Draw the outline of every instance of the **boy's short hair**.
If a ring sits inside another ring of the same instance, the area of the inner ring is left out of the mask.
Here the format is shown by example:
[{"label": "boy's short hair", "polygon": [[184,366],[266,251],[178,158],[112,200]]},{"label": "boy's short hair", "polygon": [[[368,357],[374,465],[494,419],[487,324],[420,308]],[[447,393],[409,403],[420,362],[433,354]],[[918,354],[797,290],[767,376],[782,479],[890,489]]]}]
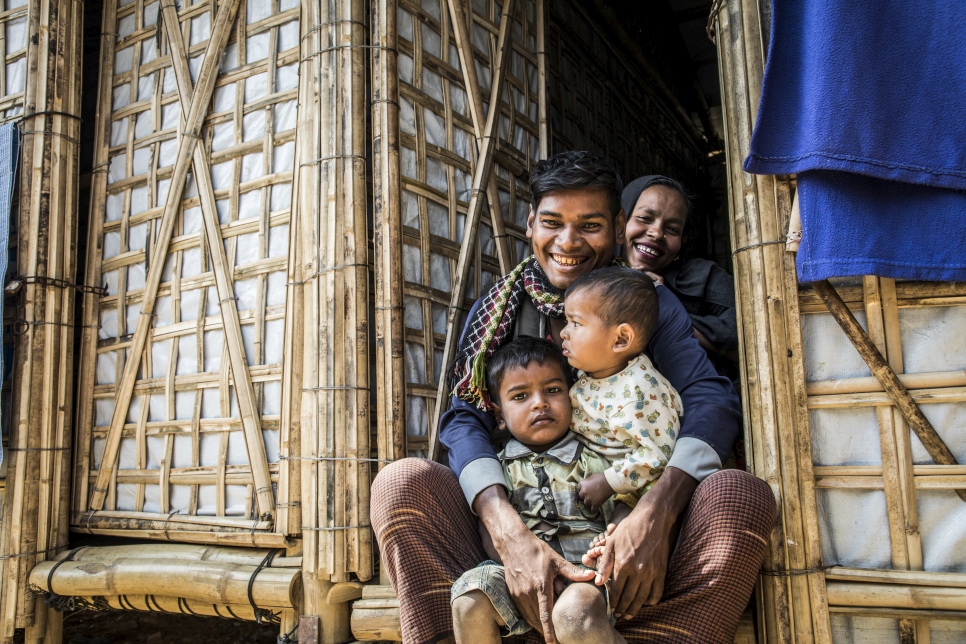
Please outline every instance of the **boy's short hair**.
[{"label": "boy's short hair", "polygon": [[646,345],[656,329],[659,310],[659,303],[655,285],[652,279],[646,272],[628,267],[614,266],[597,269],[579,278],[566,290],[565,298],[576,292],[587,289],[593,290],[598,299],[596,313],[604,323],[613,326],[625,323],[630,324],[644,339]]},{"label": "boy's short hair", "polygon": [[554,344],[544,339],[533,337],[521,336],[499,348],[489,359],[486,368],[487,387],[490,397],[494,402],[499,399],[500,388],[505,375],[511,368],[526,367],[534,361],[542,365],[551,362],[559,365],[566,384],[570,387],[571,369],[560,349]]},{"label": "boy's short hair", "polygon": [[606,192],[613,217],[621,210],[621,196],[623,189],[623,182],[613,167],[601,158],[588,151],[569,151],[556,154],[537,163],[530,171],[529,184],[533,207],[537,208],[545,195],[560,190],[602,190]]}]

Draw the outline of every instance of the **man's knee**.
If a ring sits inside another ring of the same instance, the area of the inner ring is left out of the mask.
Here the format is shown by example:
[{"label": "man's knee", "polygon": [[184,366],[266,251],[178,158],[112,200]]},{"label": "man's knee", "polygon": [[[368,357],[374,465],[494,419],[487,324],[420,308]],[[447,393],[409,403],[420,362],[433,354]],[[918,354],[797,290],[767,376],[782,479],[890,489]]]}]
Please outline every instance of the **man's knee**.
[{"label": "man's knee", "polygon": [[424,489],[442,474],[441,470],[452,472],[443,465],[427,459],[415,458],[405,458],[389,464],[380,471],[373,482],[371,489],[372,497],[387,495],[391,496],[408,489]]},{"label": "man's knee", "polygon": [[552,618],[556,637],[565,644],[600,641],[598,637],[602,629],[609,629],[610,625],[606,615],[606,601],[603,593],[595,586],[585,583],[570,584],[554,604]]},{"label": "man's knee", "polygon": [[750,531],[764,539],[770,534],[775,521],[777,510],[774,494],[766,482],[742,470],[729,469],[720,471],[708,477],[699,485],[692,500],[693,509],[715,524],[728,523],[737,529]]}]

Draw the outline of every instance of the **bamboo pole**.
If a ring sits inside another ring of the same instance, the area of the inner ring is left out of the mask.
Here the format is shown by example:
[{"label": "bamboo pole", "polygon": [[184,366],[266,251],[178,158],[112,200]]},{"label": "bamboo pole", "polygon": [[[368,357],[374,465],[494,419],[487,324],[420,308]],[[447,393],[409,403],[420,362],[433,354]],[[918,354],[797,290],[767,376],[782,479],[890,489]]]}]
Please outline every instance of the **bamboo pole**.
[{"label": "bamboo pole", "polygon": [[[858,323],[835,290],[827,280],[811,283],[837,322],[889,396],[930,455],[937,464],[952,465],[958,464],[955,457],[932,426],[865,331]],[[966,490],[957,490],[957,495],[966,502]]]},{"label": "bamboo pole", "polygon": [[301,573],[300,569],[249,566],[224,562],[136,558],[93,563],[70,561],[41,563],[34,568],[30,575],[30,584],[34,589],[63,596],[153,595],[186,598],[218,604],[249,604],[249,589],[252,600],[258,608],[279,609],[296,607],[301,589]]},{"label": "bamboo pole", "polygon": [[[809,396],[844,394],[879,393],[884,391],[878,379],[873,376],[865,377],[809,382],[806,386],[806,391]],[[951,371],[947,372],[902,373],[896,373],[899,380],[907,390],[948,388],[957,387],[966,387],[966,371]]]},{"label": "bamboo pole", "polygon": [[[753,0],[723,3],[718,12],[717,38],[726,131],[725,152],[728,160],[732,243],[735,248],[735,273],[742,374],[746,449],[752,471],[770,484],[779,501],[779,521],[770,539],[764,566],[773,570],[820,571],[821,558],[807,409],[794,257],[772,242],[786,231],[792,203],[789,181],[769,176],[754,177],[743,172],[740,165],[747,154],[759,99],[764,67],[763,28],[758,3]],[[766,641],[783,643],[824,642],[831,639],[823,577],[818,572],[762,577],[758,587],[759,623]]]},{"label": "bamboo pole", "polygon": [[[442,365],[449,365],[455,355],[460,334],[458,326],[465,296],[471,261],[476,247],[477,231],[483,204],[482,187],[489,177],[493,164],[493,154],[497,144],[496,126],[501,112],[503,81],[509,58],[510,40],[509,36],[512,19],[513,0],[505,0],[503,5],[492,80],[488,114],[483,132],[483,141],[475,168],[470,198],[456,273],[456,279],[447,315],[446,338],[442,360]],[[441,376],[437,392],[437,402],[429,429],[429,456],[434,460],[439,459],[438,424],[448,402],[449,391],[447,378]]]},{"label": "bamboo pole", "polygon": [[371,8],[372,76],[372,140],[375,300],[376,328],[377,444],[379,459],[385,461],[398,460],[406,455],[405,399],[405,365],[404,356],[405,336],[402,259],[402,232],[400,206],[399,127],[396,9],[396,0],[373,0]]},{"label": "bamboo pole", "polygon": [[548,92],[546,44],[547,12],[546,0],[536,0],[536,36],[537,62],[539,85],[538,92],[539,146],[541,159],[547,159],[550,154],[550,137],[548,111]]},{"label": "bamboo pole", "polygon": [[[177,214],[180,209],[189,166],[213,91],[221,59],[240,0],[229,0],[220,6],[214,20],[193,96],[184,121],[185,130],[180,139],[176,161],[145,284],[141,307],[142,314],[138,319],[121,380],[117,386],[116,402],[98,476],[91,492],[89,506],[91,510],[102,510],[109,488],[109,482],[117,460],[121,437],[141,359],[153,319],[149,312],[153,311]],[[267,481],[256,480],[262,508],[273,508],[270,500],[271,488]]]},{"label": "bamboo pole", "polygon": [[[234,384],[234,389],[239,406],[258,507],[257,516],[264,520],[273,520],[275,509],[274,494],[270,479],[258,406],[247,362],[235,296],[216,208],[209,161],[203,146],[195,145],[192,156],[193,173],[199,194],[205,234],[212,263],[223,326]],[[173,4],[164,4],[161,9],[162,19],[167,34],[182,114],[182,127],[186,126],[194,89],[188,67],[187,50],[181,34],[177,11]],[[217,50],[211,55],[221,55]]]},{"label": "bamboo pole", "polygon": [[82,7],[78,1],[53,2],[34,0],[27,5],[26,87],[22,96],[23,108],[18,225],[18,271],[25,280],[21,288],[20,321],[24,332],[16,339],[10,409],[4,411],[12,414],[0,548],[3,554],[3,586],[0,598],[1,639],[9,642],[15,628],[25,628],[25,642],[40,642],[60,632],[60,618],[27,593],[26,580],[31,568],[66,544],[69,457],[73,362],[63,356],[73,356],[75,290],[62,285],[76,283],[77,192],[79,133]]},{"label": "bamboo pole", "polygon": [[868,583],[829,581],[827,587],[829,604],[837,606],[852,606],[886,608],[966,611],[966,588],[911,585],[898,585],[878,583]]}]

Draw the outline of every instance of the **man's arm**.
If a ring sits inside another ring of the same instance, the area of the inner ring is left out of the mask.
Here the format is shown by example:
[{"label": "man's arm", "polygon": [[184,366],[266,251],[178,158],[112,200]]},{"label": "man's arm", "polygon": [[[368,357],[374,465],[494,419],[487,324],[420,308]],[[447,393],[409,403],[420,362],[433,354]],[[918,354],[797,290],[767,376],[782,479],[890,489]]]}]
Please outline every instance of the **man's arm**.
[{"label": "man's arm", "polygon": [[657,286],[660,310],[657,330],[649,343],[648,349],[656,367],[680,394],[683,411],[678,441],[667,466],[683,470],[699,482],[720,468],[739,433],[741,421],[740,404],[731,382],[717,373],[697,339],[689,316],[672,292],[666,286]]}]

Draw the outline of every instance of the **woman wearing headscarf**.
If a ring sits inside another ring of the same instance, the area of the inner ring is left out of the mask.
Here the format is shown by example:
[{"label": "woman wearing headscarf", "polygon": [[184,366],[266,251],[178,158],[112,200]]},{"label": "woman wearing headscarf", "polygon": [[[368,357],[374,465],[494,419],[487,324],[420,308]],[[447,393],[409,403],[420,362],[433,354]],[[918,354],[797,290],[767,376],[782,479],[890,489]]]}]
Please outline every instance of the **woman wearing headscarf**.
[{"label": "woman wearing headscarf", "polygon": [[647,271],[656,282],[666,285],[683,304],[691,319],[698,340],[719,372],[737,383],[738,373],[736,364],[738,341],[736,322],[734,285],[732,276],[709,259],[683,257],[683,251],[687,243],[687,231],[693,217],[692,204],[683,186],[673,179],[658,174],[637,178],[626,186],[622,194],[622,206],[627,216],[626,235],[623,255],[632,267]]}]

